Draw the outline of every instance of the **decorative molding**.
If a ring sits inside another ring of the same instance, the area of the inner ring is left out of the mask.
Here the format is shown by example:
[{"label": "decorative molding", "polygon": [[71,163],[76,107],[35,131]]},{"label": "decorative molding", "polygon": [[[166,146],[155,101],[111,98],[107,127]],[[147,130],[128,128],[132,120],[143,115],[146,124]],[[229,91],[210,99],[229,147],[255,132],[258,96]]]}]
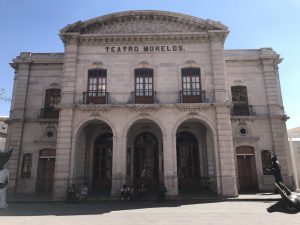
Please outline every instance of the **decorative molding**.
[{"label": "decorative molding", "polygon": [[103,112],[107,112],[111,110],[112,105],[110,104],[79,104],[81,105],[76,105],[76,109],[77,108],[83,111],[88,111],[92,113]]},{"label": "decorative molding", "polygon": [[197,115],[197,112],[201,112],[205,111],[212,106],[212,104],[202,103],[176,103],[175,105],[179,111],[184,111],[195,112]]},{"label": "decorative molding", "polygon": [[149,112],[158,111],[161,106],[159,105],[161,104],[127,104],[126,106],[132,111]]}]

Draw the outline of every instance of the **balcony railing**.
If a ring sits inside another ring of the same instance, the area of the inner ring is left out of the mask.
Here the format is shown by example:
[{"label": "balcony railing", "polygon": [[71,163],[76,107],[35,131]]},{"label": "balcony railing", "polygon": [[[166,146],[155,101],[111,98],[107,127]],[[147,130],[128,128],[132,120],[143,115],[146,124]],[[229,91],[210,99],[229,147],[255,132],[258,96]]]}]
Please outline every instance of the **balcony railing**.
[{"label": "balcony railing", "polygon": [[132,103],[135,104],[153,104],[157,102],[156,96],[156,92],[155,91],[141,90],[142,91],[138,91],[132,92]]},{"label": "balcony railing", "polygon": [[53,107],[44,107],[46,108],[41,108],[40,111],[39,118],[44,119],[55,119],[59,118],[59,111]]},{"label": "balcony railing", "polygon": [[253,106],[251,105],[246,104],[248,103],[233,103],[231,110],[231,116],[250,116],[254,115]]},{"label": "balcony railing", "polygon": [[180,91],[179,94],[179,102],[182,103],[200,103],[207,102],[206,94],[205,91],[191,91],[188,90],[184,91]]},{"label": "balcony railing", "polygon": [[109,102],[109,94],[108,92],[94,91],[89,91],[87,92],[83,92],[83,104],[108,104]]}]

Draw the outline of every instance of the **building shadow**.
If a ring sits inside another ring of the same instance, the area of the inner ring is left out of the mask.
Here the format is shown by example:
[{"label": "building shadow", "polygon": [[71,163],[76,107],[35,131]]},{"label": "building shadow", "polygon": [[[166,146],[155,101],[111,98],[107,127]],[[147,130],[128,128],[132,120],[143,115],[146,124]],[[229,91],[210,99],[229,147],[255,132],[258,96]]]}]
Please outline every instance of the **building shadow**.
[{"label": "building shadow", "polygon": [[14,203],[10,203],[8,208],[0,210],[0,216],[39,216],[52,215],[56,216],[87,215],[96,215],[108,213],[116,211],[133,210],[151,208],[174,207],[179,207],[183,205],[202,204],[216,203],[216,201],[211,201],[207,200],[203,201],[183,201],[164,201],[162,202],[146,200],[142,201],[127,201],[116,200],[112,201],[92,202],[75,203],[53,202],[48,202],[40,203],[34,202]]}]

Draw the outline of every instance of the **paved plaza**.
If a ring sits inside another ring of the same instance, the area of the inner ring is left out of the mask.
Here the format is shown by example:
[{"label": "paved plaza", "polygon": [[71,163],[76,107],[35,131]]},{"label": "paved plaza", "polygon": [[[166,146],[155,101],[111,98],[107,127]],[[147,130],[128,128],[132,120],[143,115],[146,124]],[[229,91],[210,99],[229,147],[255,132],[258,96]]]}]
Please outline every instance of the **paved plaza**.
[{"label": "paved plaza", "polygon": [[275,225],[289,225],[300,224],[300,213],[293,213],[286,211],[282,203],[275,201],[233,201],[211,202],[171,201],[162,202],[146,201],[139,202],[135,201],[131,202],[113,201],[106,202],[90,202],[78,204],[76,203],[69,204],[60,202],[42,203],[26,202],[28,203],[10,203],[9,208],[5,210],[0,210],[0,224],[11,225],[33,225],[37,224],[41,225],[52,225],[67,224],[78,225],[86,224],[90,225],[97,224],[119,224],[126,225],[161,224],[165,225],[172,224],[184,225],[191,224],[203,224],[208,225],[212,224],[233,225],[248,225],[261,224],[266,225],[270,224]]}]

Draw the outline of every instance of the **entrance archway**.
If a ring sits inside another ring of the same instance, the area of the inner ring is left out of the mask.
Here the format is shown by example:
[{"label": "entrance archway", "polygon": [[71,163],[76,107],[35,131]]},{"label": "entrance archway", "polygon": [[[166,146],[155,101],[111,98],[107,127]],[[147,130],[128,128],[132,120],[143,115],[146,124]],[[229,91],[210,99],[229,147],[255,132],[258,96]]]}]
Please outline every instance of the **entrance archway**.
[{"label": "entrance archway", "polygon": [[156,192],[159,184],[164,182],[164,173],[163,169],[164,165],[163,158],[163,139],[162,130],[160,126],[155,121],[148,119],[139,119],[132,124],[128,130],[127,135],[127,144],[126,167],[126,183],[131,186],[136,190],[140,184],[144,184],[148,194]]},{"label": "entrance archway", "polygon": [[99,136],[95,141],[94,149],[93,166],[93,189],[102,192],[106,191],[110,191],[111,187],[112,175],[112,158],[113,142],[112,137],[113,137],[112,133],[104,133],[100,135]]},{"label": "entrance archway", "polygon": [[134,144],[134,186],[138,186],[143,183],[148,189],[156,189],[158,185],[159,180],[158,152],[158,142],[155,136],[148,132],[143,132],[136,137]]},{"label": "entrance archway", "polygon": [[42,192],[51,193],[53,190],[54,176],[55,168],[55,164],[56,150],[54,149],[42,149],[44,150],[40,150],[39,155],[38,167],[37,182],[36,191],[38,192]]},{"label": "entrance archway", "polygon": [[242,192],[257,191],[258,189],[257,173],[256,169],[255,160],[254,149],[253,147],[245,146],[241,146],[236,148],[237,164],[238,179],[239,187],[239,192]]},{"label": "entrance archway", "polygon": [[189,132],[184,131],[176,134],[177,152],[177,162],[178,182],[178,186],[179,190],[197,190],[201,186],[200,179],[200,170],[199,153],[198,142],[196,138],[193,134]]},{"label": "entrance archway", "polygon": [[112,182],[112,167],[113,145],[113,131],[110,125],[103,121],[99,120],[91,120],[81,125],[76,134],[75,141],[75,152],[74,156],[72,178],[69,182],[71,184],[75,184],[77,188],[83,184],[87,184],[89,189],[89,193],[91,194],[108,196],[111,194]]},{"label": "entrance archway", "polygon": [[177,171],[178,189],[180,194],[187,194],[192,193],[199,194],[202,192],[210,192],[210,194],[218,193],[219,191],[216,160],[214,144],[214,136],[211,128],[203,121],[197,118],[190,118],[181,122],[178,126],[174,134],[176,138],[176,151]]}]

